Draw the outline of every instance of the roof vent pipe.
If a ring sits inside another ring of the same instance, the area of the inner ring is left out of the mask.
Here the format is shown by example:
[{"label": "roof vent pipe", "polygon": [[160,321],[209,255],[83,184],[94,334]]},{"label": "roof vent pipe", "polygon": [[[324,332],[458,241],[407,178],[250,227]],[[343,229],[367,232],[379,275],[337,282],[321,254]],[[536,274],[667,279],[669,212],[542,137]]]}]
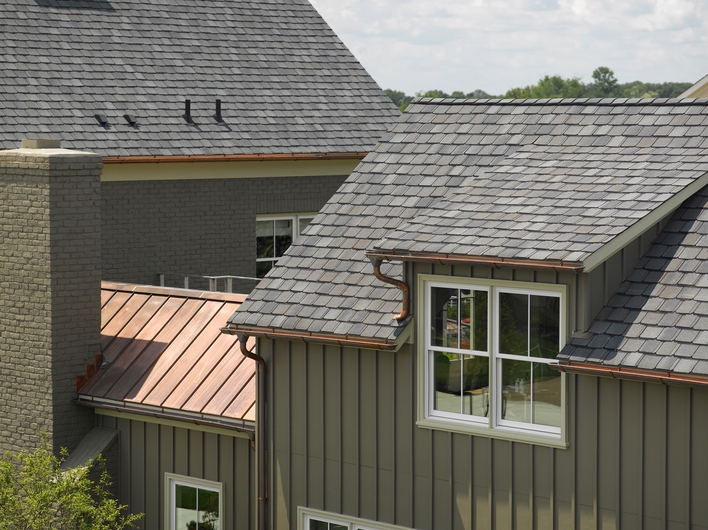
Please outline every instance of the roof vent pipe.
[{"label": "roof vent pipe", "polygon": [[399,322],[404,320],[409,316],[410,295],[408,286],[405,282],[389,277],[383,275],[380,270],[383,260],[377,256],[368,256],[374,269],[374,276],[381,281],[395,286],[401,290],[403,294],[402,305],[402,309],[400,314],[394,316],[394,319]]},{"label": "roof vent pipe", "polygon": [[191,111],[191,103],[190,99],[185,99],[185,109],[184,114],[183,116],[186,121],[190,123],[192,122]]},{"label": "roof vent pipe", "polygon": [[217,122],[221,122],[223,121],[221,111],[221,99],[216,98],[215,103],[215,112],[214,117]]}]

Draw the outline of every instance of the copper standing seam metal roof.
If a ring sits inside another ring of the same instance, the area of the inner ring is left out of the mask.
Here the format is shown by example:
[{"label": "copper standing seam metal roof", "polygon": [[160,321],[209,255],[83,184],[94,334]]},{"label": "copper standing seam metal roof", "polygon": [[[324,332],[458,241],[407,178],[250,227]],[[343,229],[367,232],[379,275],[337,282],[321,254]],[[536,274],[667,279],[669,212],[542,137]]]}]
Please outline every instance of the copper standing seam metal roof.
[{"label": "copper standing seam metal roof", "polygon": [[[106,282],[102,282],[102,319],[101,356],[97,356],[99,366],[87,367],[87,375],[77,377],[78,403],[85,405],[242,429],[252,430],[255,423],[255,364],[241,355],[236,337],[221,333],[220,329],[245,299],[244,295]],[[256,341],[252,338],[247,347],[253,348]]]}]

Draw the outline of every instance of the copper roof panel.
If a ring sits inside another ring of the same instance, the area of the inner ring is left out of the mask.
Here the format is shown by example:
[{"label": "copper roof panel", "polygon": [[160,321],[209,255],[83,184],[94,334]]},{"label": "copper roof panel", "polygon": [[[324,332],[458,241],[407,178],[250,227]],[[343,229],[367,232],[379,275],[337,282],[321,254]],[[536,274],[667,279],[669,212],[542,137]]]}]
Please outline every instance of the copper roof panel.
[{"label": "copper roof panel", "polygon": [[241,355],[236,337],[219,332],[244,299],[244,295],[236,295],[102,282],[102,350],[105,361],[79,390],[79,400],[96,406],[131,407],[157,415],[202,414],[243,423],[252,423],[255,419],[255,363]]},{"label": "copper roof panel", "polygon": [[[109,348],[111,352],[110,357],[116,359],[105,368],[105,372],[101,377],[101,387],[104,393],[101,397],[112,397],[116,399],[122,399],[126,395],[122,392],[114,393],[112,388],[115,384],[125,373],[136,359],[140,357],[146,348],[154,342],[155,336],[161,329],[174,315],[183,304],[185,300],[175,299],[155,300],[163,303],[153,315],[149,315],[151,300],[143,306],[143,310],[148,309],[148,311],[140,311],[151,317],[132,340],[126,331],[128,326],[122,331],[124,347],[120,355],[116,355],[112,346],[117,343],[114,341]],[[94,381],[98,381],[98,377],[86,383],[90,384]],[[104,356],[109,357],[105,351]]]}]

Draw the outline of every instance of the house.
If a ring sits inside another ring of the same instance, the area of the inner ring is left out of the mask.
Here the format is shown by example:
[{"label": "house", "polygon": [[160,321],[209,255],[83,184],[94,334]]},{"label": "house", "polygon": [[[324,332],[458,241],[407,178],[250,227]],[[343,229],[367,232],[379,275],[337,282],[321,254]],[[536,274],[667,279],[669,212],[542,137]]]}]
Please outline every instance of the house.
[{"label": "house", "polygon": [[269,527],[281,529],[664,528],[705,528],[708,520],[708,463],[704,448],[708,438],[708,350],[707,227],[708,204],[708,100],[649,99],[487,100],[417,99],[315,218],[304,238],[294,245],[229,320],[229,332],[257,342],[267,383],[256,399],[265,400],[267,516]]},{"label": "house", "polygon": [[[193,1],[121,0],[0,0],[2,66],[0,70],[0,149],[17,149],[24,138],[57,138],[66,149],[100,153],[104,166],[101,179],[102,274],[104,279],[154,285],[162,273],[170,285],[182,284],[182,275],[261,277],[326,201],[400,113],[307,0],[268,0],[257,2],[230,0]],[[247,293],[257,282],[244,280],[236,288]],[[191,284],[205,289],[206,282]]]},{"label": "house", "polygon": [[[209,396],[189,387],[190,399],[179,403],[153,401],[159,392],[188,391],[179,385],[165,364],[170,357],[164,334],[175,328],[142,327],[182,299],[182,308],[194,306],[194,295],[167,291],[135,291],[137,284],[180,286],[186,276],[195,290],[208,287],[202,276],[230,280],[234,291],[247,292],[264,276],[400,113],[307,0],[212,0],[208,2],[143,0],[0,0],[0,92],[0,218],[0,451],[17,451],[37,445],[44,430],[54,448],[68,447],[71,463],[101,452],[107,455],[121,500],[146,513],[145,529],[169,524],[178,489],[224,502],[223,524],[250,527],[256,523],[254,492],[255,468],[249,448],[254,438],[254,363],[241,364],[219,382],[220,393]],[[226,358],[241,361],[237,340],[217,332],[242,298],[200,294],[210,307],[224,304],[212,327],[200,331],[199,339],[229,346]],[[146,380],[130,380],[144,390],[158,369],[172,375],[160,379],[152,393],[144,396],[125,382],[142,366]],[[149,474],[155,454],[168,459],[168,431],[174,435],[172,466],[161,461],[158,479]],[[182,372],[195,375],[178,361],[201,357],[200,342],[190,342],[176,361]],[[101,280],[133,287],[112,287],[111,299],[102,306]],[[109,320],[107,312],[123,297],[127,302]],[[213,475],[210,461],[233,473]],[[222,350],[210,348],[205,354],[211,363]],[[217,407],[226,398],[235,409]],[[249,364],[251,380],[242,380]],[[197,407],[196,396],[209,400]],[[147,331],[160,331],[148,340]],[[211,487],[218,480],[224,489]]]},{"label": "house", "polygon": [[255,372],[253,362],[241,355],[234,337],[222,334],[219,330],[244,299],[243,295],[116,283],[103,281],[101,286],[102,308],[102,356],[90,375],[78,381],[76,403],[90,407],[95,411],[95,432],[113,432],[118,442],[115,446],[97,447],[89,457],[102,453],[112,468],[116,496],[135,512],[145,512],[144,528],[182,528],[191,520],[197,520],[196,510],[180,504],[178,490],[207,495],[219,509],[214,514],[224,528],[253,528],[255,521],[255,468],[251,445],[254,440],[255,406]]},{"label": "house", "polygon": [[255,527],[255,468],[252,445],[255,440],[255,364],[241,355],[237,340],[220,332],[226,321],[245,299],[243,295],[101,281],[100,155],[46,146],[46,141],[32,141],[19,150],[0,151],[0,188],[2,192],[0,311],[0,412],[2,442],[7,451],[16,452],[36,445],[43,430],[54,448],[71,448],[65,466],[81,465],[102,453],[113,479],[114,492],[121,502],[146,515],[141,528],[182,528],[195,520],[207,520],[224,528]]},{"label": "house", "polygon": [[708,75],[702,78],[677,97],[681,98],[705,98],[708,94]]}]

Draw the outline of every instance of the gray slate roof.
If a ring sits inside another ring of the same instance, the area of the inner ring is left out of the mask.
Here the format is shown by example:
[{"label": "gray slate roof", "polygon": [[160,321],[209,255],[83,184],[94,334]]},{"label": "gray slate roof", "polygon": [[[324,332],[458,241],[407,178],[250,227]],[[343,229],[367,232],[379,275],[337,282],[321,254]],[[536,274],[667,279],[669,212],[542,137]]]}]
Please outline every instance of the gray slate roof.
[{"label": "gray slate roof", "polygon": [[[293,246],[229,321],[236,327],[339,334],[393,340],[403,329],[391,317],[400,311],[400,291],[375,280],[365,250],[424,250],[472,256],[517,256],[541,259],[582,259],[708,170],[708,100],[608,100],[492,101],[420,100],[414,102],[317,216],[300,243]],[[400,275],[400,264],[392,264],[389,275]]]},{"label": "gray slate roof", "polygon": [[572,338],[557,358],[562,361],[683,374],[708,376],[708,264],[708,188],[704,188],[676,211],[671,220],[592,324],[587,335]]},{"label": "gray slate roof", "polygon": [[[95,151],[105,156],[367,152],[400,113],[307,0],[0,0],[0,149],[18,148],[21,140],[28,137],[59,137],[66,148]],[[222,100],[223,123],[214,120],[216,97]],[[191,99],[192,124],[184,120],[184,99]],[[110,125],[102,127],[93,114],[105,114]],[[129,114],[137,119],[137,127],[131,127],[122,115]]]}]

